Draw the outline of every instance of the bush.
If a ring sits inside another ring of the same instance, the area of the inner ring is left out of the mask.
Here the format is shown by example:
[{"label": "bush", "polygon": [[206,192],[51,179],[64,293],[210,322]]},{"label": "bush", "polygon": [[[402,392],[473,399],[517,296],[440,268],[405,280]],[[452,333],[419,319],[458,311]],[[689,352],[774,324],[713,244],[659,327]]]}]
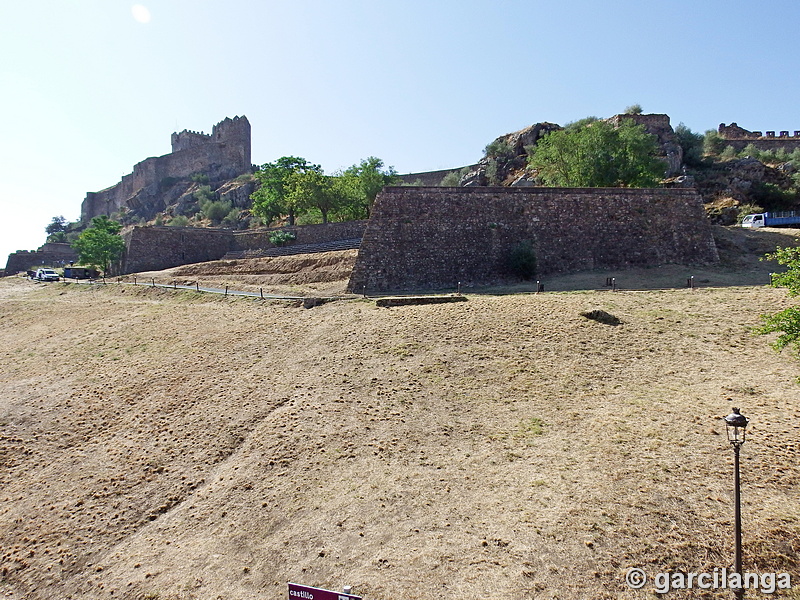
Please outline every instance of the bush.
[{"label": "bush", "polygon": [[530,280],[536,275],[537,267],[537,261],[535,252],[530,242],[521,242],[512,249],[508,257],[508,267],[510,272],[526,280]]},{"label": "bush", "polygon": [[184,215],[179,215],[170,219],[166,226],[173,227],[187,227],[189,224],[189,219]]},{"label": "bush", "polygon": [[703,140],[703,153],[708,156],[719,156],[725,148],[726,144],[726,140],[721,137],[717,131],[712,129],[706,131]]},{"label": "bush", "polygon": [[221,224],[226,227],[237,227],[239,223],[240,213],[241,215],[241,210],[237,208],[232,208],[222,220]]},{"label": "bush", "polygon": [[753,201],[769,210],[778,210],[790,208],[797,202],[797,193],[795,189],[783,190],[774,184],[762,182],[753,182],[750,195]]},{"label": "bush", "polygon": [[191,175],[190,179],[192,182],[204,184],[208,184],[210,180],[208,174],[199,173]]},{"label": "bush", "polygon": [[641,105],[637,103],[629,106],[625,108],[624,114],[629,115],[638,115],[642,114],[643,110]]},{"label": "bush", "polygon": [[212,201],[201,204],[201,212],[204,217],[209,219],[214,224],[219,224],[231,211],[232,207],[230,201]]},{"label": "bush", "polygon": [[171,187],[180,180],[175,177],[168,176],[163,178],[159,182],[159,188],[161,192]]},{"label": "bush", "polygon": [[283,230],[277,230],[279,231],[274,231],[269,234],[269,240],[272,244],[277,246],[281,246],[296,239],[296,235],[294,232]]},{"label": "bush", "polygon": [[457,171],[453,171],[444,176],[440,183],[440,186],[445,187],[456,187],[460,186],[462,180],[469,172],[469,167],[464,167]]},{"label": "bush", "polygon": [[698,167],[703,165],[703,148],[704,138],[701,134],[692,132],[690,128],[681,123],[675,128],[675,133],[678,143],[681,147],[683,152],[683,161],[687,166],[694,167]]}]

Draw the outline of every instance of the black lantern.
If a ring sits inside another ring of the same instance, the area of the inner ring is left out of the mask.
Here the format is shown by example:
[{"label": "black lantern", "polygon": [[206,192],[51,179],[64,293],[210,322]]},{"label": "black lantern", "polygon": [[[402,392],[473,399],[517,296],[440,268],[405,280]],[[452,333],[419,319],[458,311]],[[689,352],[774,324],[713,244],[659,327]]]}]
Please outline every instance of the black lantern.
[{"label": "black lantern", "polygon": [[[734,524],[735,546],[735,559],[734,570],[742,577],[742,540],[741,507],[740,462],[740,449],[745,440],[746,430],[749,420],[741,414],[738,408],[733,408],[731,414],[725,417],[726,430],[728,438],[734,450]],[[739,587],[733,590],[736,600],[744,600],[744,589]]]},{"label": "black lantern", "polygon": [[729,442],[733,445],[738,448],[745,442],[746,428],[749,422],[748,418],[741,414],[739,408],[733,408],[731,414],[725,417],[726,430]]}]

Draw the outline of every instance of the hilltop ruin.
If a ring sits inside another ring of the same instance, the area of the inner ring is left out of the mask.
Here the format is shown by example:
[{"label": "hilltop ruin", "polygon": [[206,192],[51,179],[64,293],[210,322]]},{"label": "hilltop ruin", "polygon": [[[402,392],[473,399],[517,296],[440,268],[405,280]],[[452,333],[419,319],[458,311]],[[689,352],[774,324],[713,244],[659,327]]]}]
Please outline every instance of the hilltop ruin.
[{"label": "hilltop ruin", "polygon": [[81,221],[87,223],[95,216],[110,215],[120,211],[131,211],[144,218],[150,218],[165,207],[164,193],[176,180],[185,179],[193,175],[205,175],[212,181],[221,181],[251,172],[251,126],[246,116],[227,118],[213,126],[211,134],[186,130],[171,135],[172,152],[166,155],[148,158],[136,164],[131,174],[125,175],[119,183],[100,192],[88,192],[81,206]]}]

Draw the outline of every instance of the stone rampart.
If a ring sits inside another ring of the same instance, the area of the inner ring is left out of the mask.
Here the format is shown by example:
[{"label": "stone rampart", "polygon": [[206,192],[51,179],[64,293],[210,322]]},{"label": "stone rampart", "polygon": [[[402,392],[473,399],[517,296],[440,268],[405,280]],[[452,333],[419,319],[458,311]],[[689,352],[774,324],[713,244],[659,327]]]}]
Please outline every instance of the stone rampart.
[{"label": "stone rampart", "polygon": [[275,246],[269,241],[269,235],[276,230],[288,231],[295,234],[296,238],[291,244],[296,245],[315,244],[348,239],[362,238],[367,225],[367,220],[287,227],[279,228],[261,229],[253,231],[233,232],[234,240],[232,250],[244,250],[267,249]]},{"label": "stone rampart", "polygon": [[229,118],[215,125],[211,135],[186,131],[172,134],[172,154],[148,158],[135,165],[132,173],[124,176],[118,184],[98,192],[88,192],[81,206],[81,218],[85,223],[97,215],[110,215],[124,207],[136,209],[155,200],[160,192],[162,183],[168,178],[185,178],[196,173],[207,174],[211,180],[231,179],[252,170],[250,125],[246,116]]},{"label": "stone rampart", "polygon": [[477,164],[458,168],[433,171],[416,173],[402,174],[398,176],[402,183],[410,185],[414,185],[420,183],[424,186],[438,186],[444,177],[452,173],[457,173],[466,168],[471,170],[477,167]]},{"label": "stone rampart", "polygon": [[63,243],[46,243],[35,251],[18,251],[9,255],[8,257],[5,271],[9,276],[19,272],[42,267],[61,267],[71,261],[77,261],[77,253],[69,244]]},{"label": "stone rampart", "polygon": [[160,270],[186,264],[216,260],[220,258],[231,249],[233,238],[232,231],[223,229],[203,228],[135,227],[122,234],[126,244],[126,250],[122,261],[121,274],[145,271]]},{"label": "stone rampart", "polygon": [[691,189],[547,188],[445,188],[393,187],[384,190],[376,199],[349,285],[351,292],[381,292],[455,288],[459,281],[466,286],[488,285],[514,280],[507,264],[511,251],[522,242],[530,243],[536,255],[539,275],[604,268],[622,268],[670,263],[713,263],[719,261],[716,248],[700,197]]},{"label": "stone rampart", "polygon": [[800,130],[795,130],[790,134],[789,130],[776,131],[750,131],[738,126],[735,122],[728,125],[721,123],[718,129],[719,136],[725,140],[725,144],[732,147],[738,152],[742,151],[745,147],[751,144],[757,149],[763,151],[776,151],[781,149],[790,152],[800,147]]},{"label": "stone rampart", "polygon": [[314,244],[362,237],[367,221],[348,222],[265,229],[240,232],[227,229],[162,227],[149,226],[132,228],[123,234],[126,246],[121,268],[122,273],[129,273],[158,270],[194,263],[221,259],[227,252],[274,248],[269,239],[269,234],[279,229],[293,232],[298,237],[291,244]]}]

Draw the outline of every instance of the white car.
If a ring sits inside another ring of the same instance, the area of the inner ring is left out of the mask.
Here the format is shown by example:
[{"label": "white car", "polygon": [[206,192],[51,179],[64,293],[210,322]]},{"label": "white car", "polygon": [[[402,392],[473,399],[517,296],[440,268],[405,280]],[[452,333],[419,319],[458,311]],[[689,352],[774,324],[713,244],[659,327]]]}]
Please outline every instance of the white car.
[{"label": "white car", "polygon": [[36,271],[35,279],[42,281],[59,281],[60,277],[58,273],[52,269],[43,268]]}]

